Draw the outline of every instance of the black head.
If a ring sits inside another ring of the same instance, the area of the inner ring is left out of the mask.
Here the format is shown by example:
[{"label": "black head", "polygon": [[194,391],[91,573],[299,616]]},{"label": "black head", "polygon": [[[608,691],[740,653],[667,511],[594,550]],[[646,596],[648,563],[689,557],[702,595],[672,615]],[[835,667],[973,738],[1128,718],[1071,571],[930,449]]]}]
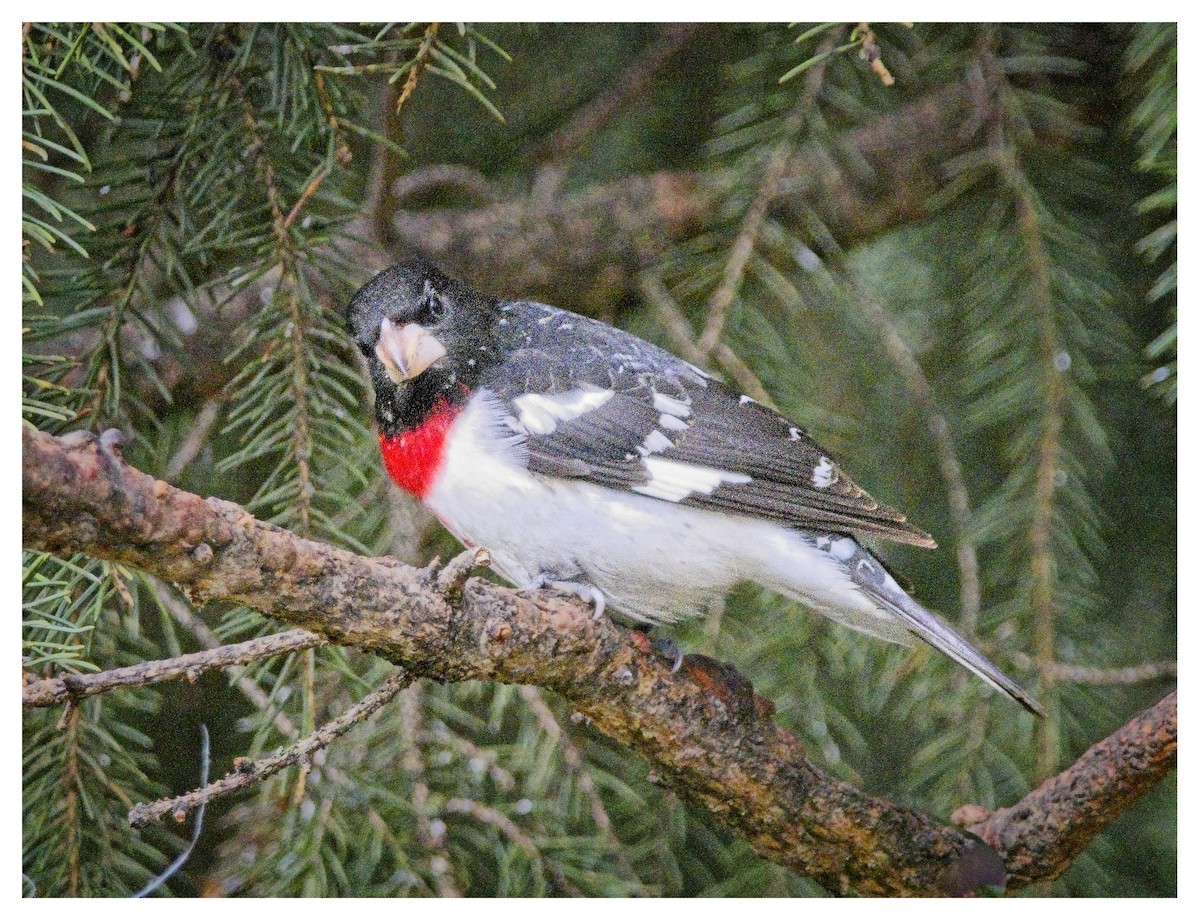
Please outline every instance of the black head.
[{"label": "black head", "polygon": [[347,313],[347,327],[367,361],[376,394],[376,413],[381,429],[387,433],[405,430],[421,423],[440,400],[456,404],[466,399],[483,369],[494,361],[492,329],[497,315],[495,300],[478,293],[423,260],[397,264],[377,274],[352,297]]}]

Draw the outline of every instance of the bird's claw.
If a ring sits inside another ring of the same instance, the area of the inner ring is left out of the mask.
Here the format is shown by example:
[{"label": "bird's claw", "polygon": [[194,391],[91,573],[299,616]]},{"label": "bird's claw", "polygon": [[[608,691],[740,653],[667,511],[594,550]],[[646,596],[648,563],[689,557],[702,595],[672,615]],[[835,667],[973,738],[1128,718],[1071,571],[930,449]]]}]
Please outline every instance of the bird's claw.
[{"label": "bird's claw", "polygon": [[598,620],[603,616],[606,605],[605,595],[596,587],[583,583],[564,581],[553,581],[546,584],[551,588],[575,595],[587,603],[593,605],[593,620]]},{"label": "bird's claw", "polygon": [[545,573],[540,573],[522,588],[523,591],[533,591],[543,588],[549,588],[579,597],[580,599],[593,606],[593,619],[598,620],[603,616],[606,606],[606,600],[604,594],[596,587],[586,583],[557,579],[553,574]]},{"label": "bird's claw", "polygon": [[77,430],[62,436],[61,443],[69,450],[76,450],[92,445],[96,445],[102,455],[111,461],[123,462],[123,455],[122,448],[125,441],[125,437],[121,430],[116,428],[108,428],[98,436],[90,430]]},{"label": "bird's claw", "polygon": [[656,638],[651,641],[651,648],[662,657],[672,662],[670,673],[674,674],[679,671],[684,659],[684,654],[675,642],[668,638]]}]

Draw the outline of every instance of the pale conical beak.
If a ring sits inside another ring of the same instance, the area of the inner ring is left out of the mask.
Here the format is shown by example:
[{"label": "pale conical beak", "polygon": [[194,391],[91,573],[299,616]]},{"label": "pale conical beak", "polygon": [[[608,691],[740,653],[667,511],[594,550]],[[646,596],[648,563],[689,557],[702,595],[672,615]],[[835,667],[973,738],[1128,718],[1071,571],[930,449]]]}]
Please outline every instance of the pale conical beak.
[{"label": "pale conical beak", "polygon": [[379,337],[375,351],[388,376],[397,384],[417,377],[433,364],[447,354],[444,345],[425,328],[414,322],[398,327],[385,317],[381,324]]}]

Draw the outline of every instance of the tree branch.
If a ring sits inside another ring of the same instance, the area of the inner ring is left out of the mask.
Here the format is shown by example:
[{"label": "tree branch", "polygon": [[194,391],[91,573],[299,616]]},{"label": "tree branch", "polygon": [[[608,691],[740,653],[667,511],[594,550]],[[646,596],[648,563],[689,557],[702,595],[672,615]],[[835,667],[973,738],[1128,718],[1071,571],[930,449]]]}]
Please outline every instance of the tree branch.
[{"label": "tree branch", "polygon": [[313,733],[271,756],[254,762],[243,760],[236,762],[234,770],[219,780],[178,797],[168,797],[149,803],[139,804],[129,811],[129,821],[134,828],[141,828],[155,820],[170,815],[180,822],[189,811],[217,796],[248,787],[292,765],[307,761],[316,752],[326,746],[390,701],[411,682],[412,677],[402,671],[386,679],[381,685],[344,713],[324,724]]},{"label": "tree branch", "polygon": [[213,649],[161,660],[143,662],[135,665],[92,674],[66,674],[33,682],[22,688],[23,707],[46,707],[69,700],[86,698],[120,687],[139,686],[182,678],[193,681],[206,671],[243,664],[287,652],[314,647],[325,643],[321,637],[304,630],[291,630]]},{"label": "tree branch", "polygon": [[746,268],[756,248],[760,234],[780,185],[796,152],[796,137],[812,113],[822,86],[829,57],[845,29],[839,27],[826,34],[813,60],[816,64],[808,71],[802,93],[783,123],[779,139],[772,150],[754,197],[743,217],[740,228],[725,265],[721,281],[708,301],[704,328],[696,343],[703,354],[712,354],[721,339],[733,303],[742,286]]},{"label": "tree branch", "polygon": [[570,120],[539,144],[533,153],[534,159],[546,165],[564,161],[598,132],[617,114],[632,102],[642,98],[647,87],[673,57],[699,34],[705,26],[695,23],[672,23],[664,25],[661,40],[637,58],[597,95],[580,108]]},{"label": "tree branch", "polygon": [[[603,733],[639,753],[665,785],[747,841],[758,853],[838,891],[880,895],[935,895],[971,891],[1003,881],[1003,867],[988,847],[964,832],[835,780],[807,761],[797,740],[771,720],[771,708],[738,673],[703,656],[689,656],[676,674],[638,632],[623,629],[574,599],[552,593],[523,593],[471,578],[453,602],[437,590],[437,572],[406,567],[388,558],[371,559],[309,540],[257,520],[235,503],[187,494],[126,465],[95,438],[80,434],[59,438],[24,429],[23,534],[25,545],[53,552],[80,552],[132,565],[179,584],[197,602],[219,599],[241,603],[341,644],[355,645],[403,665],[409,674],[445,681],[484,679],[548,687],[563,695]],[[1018,810],[994,815],[986,827],[1010,865],[1014,887],[1030,883],[1043,863],[1023,847],[1024,835],[1036,835],[1036,812]],[[1091,759],[1098,768],[1104,756],[1120,759],[1111,771],[1125,778],[1120,803],[1126,806],[1162,774],[1163,756],[1149,759],[1135,734]],[[1112,819],[1065,791],[1038,789],[1040,808],[1065,817],[1074,807],[1089,809],[1083,833],[1070,829],[1072,848]]]},{"label": "tree branch", "polygon": [[1004,857],[1012,888],[1059,877],[1091,839],[1175,768],[1177,748],[1177,691],[1171,693],[1098,744],[1092,746],[1065,771],[1045,781],[1015,805],[994,811],[987,819],[970,828]]},{"label": "tree branch", "polygon": [[[594,315],[637,295],[637,274],[658,259],[670,245],[697,233],[724,199],[735,177],[718,169],[699,172],[667,172],[627,177],[549,199],[537,196],[506,199],[482,207],[396,212],[390,242],[405,255],[421,255],[493,294],[544,300]],[[964,79],[837,138],[831,145],[799,147],[783,170],[767,203],[766,214],[787,227],[810,227],[815,215],[844,247],[871,237],[887,229],[928,215],[930,198],[943,187],[943,164],[977,145],[979,130],[997,104],[993,93],[979,91],[980,79]]]}]

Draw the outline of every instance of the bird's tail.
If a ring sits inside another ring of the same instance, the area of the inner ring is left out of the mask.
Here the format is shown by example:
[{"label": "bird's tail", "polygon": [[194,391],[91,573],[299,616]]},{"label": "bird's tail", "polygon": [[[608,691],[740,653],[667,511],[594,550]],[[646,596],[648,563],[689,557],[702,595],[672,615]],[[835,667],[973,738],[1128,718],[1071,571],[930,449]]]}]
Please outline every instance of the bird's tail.
[{"label": "bird's tail", "polygon": [[853,580],[865,594],[900,621],[908,631],[930,644],[1035,715],[1045,717],[1045,712],[1036,700],[1005,674],[957,632],[921,606],[899,587],[878,561],[874,560],[878,568],[854,566],[851,571]]}]

